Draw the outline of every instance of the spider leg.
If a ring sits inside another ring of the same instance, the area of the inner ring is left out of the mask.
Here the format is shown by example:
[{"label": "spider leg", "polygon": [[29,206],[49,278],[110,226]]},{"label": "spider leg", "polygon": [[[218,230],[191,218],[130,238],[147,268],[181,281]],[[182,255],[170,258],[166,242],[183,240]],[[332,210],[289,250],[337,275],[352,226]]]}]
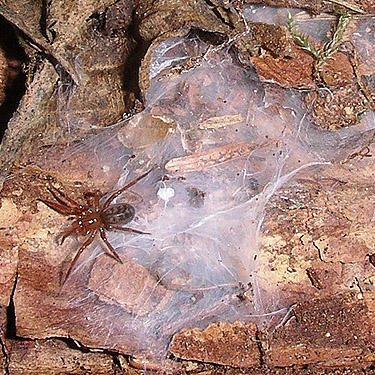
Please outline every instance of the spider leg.
[{"label": "spider leg", "polygon": [[116,225],[108,225],[107,228],[109,230],[117,230],[122,231],[131,232],[139,234],[150,234],[152,233],[140,231],[132,228],[118,226]]},{"label": "spider leg", "polygon": [[62,245],[67,237],[75,232],[76,228],[74,227],[74,223],[65,230],[59,234],[59,238],[61,236],[60,246],[61,245]]},{"label": "spider leg", "polygon": [[120,263],[123,264],[122,260],[121,259],[113,247],[108,240],[104,230],[103,228],[99,228],[100,235],[102,239],[107,246],[110,251],[109,253],[107,250],[107,254],[113,258]]},{"label": "spider leg", "polygon": [[93,241],[97,233],[97,229],[90,234],[90,235],[83,243],[78,250],[72,261],[64,279],[62,285],[64,285],[71,273],[71,272],[79,257],[82,253],[84,249],[88,247]]},{"label": "spider leg", "polygon": [[138,177],[123,187],[112,194],[105,202],[102,209],[106,209],[115,198],[121,194],[126,190],[135,184],[139,181],[144,178],[156,168],[156,166],[153,166],[150,170]]},{"label": "spider leg", "polygon": [[[52,186],[48,188],[48,189],[55,199],[61,204],[69,206],[69,204],[67,204],[67,202],[76,207],[80,207],[81,205],[77,202],[68,196],[60,190]],[[65,198],[65,202],[64,200]]]},{"label": "spider leg", "polygon": [[48,200],[38,198],[40,199],[37,200],[39,200],[45,204],[52,209],[64,215],[68,215],[77,214],[77,213],[76,209],[65,205]]},{"label": "spider leg", "polygon": [[98,189],[94,194],[93,192],[94,200],[94,210],[98,212],[99,210],[99,208],[101,193]]}]

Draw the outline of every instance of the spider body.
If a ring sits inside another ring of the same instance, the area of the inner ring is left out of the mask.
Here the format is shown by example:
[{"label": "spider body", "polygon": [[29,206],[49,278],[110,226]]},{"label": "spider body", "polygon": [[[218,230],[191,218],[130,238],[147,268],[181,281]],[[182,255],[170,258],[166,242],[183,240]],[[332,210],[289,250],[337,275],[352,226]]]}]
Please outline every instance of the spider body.
[{"label": "spider body", "polygon": [[106,195],[97,190],[94,192],[87,192],[84,194],[87,204],[85,205],[80,204],[57,189],[52,187],[48,189],[55,200],[51,200],[39,199],[52,209],[66,216],[72,217],[73,221],[70,226],[61,233],[61,245],[67,237],[73,234],[87,237],[79,248],[72,261],[64,279],[62,285],[66,282],[73,268],[84,249],[90,245],[98,234],[104,243],[106,253],[120,263],[124,263],[108,240],[106,234],[106,230],[114,230],[130,232],[141,234],[150,234],[135,229],[121,226],[130,223],[133,219],[135,215],[135,210],[133,206],[127,203],[121,203],[111,204],[113,200],[129,188],[148,175],[154,168],[153,168],[113,193],[102,203],[101,198]]},{"label": "spider body", "polygon": [[127,203],[122,203],[116,204],[111,205],[101,213],[101,220],[105,225],[118,224],[124,225],[130,223],[133,219],[135,215],[135,210],[133,206]]},{"label": "spider body", "polygon": [[91,208],[87,210],[84,210],[79,214],[74,222],[73,221],[72,227],[74,227],[76,234],[83,236],[87,235],[94,231],[99,229],[103,224],[101,217],[98,213],[94,211]]}]

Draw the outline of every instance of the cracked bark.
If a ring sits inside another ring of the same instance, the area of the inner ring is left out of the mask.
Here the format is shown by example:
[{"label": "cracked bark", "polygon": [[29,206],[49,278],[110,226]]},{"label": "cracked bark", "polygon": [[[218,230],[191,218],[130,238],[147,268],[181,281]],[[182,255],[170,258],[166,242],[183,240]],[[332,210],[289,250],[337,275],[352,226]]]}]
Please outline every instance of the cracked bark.
[{"label": "cracked bark", "polygon": [[9,366],[8,360],[8,356],[5,347],[5,345],[2,339],[0,339],[1,352],[0,357],[0,370],[2,374],[6,374],[7,375],[9,373],[8,364]]}]

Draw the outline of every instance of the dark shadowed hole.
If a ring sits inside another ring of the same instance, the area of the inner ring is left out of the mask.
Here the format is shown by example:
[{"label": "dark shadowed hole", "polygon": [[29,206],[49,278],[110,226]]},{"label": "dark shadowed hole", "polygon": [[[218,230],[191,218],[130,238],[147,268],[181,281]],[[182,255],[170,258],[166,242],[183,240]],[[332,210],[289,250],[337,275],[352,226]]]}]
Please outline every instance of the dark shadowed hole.
[{"label": "dark shadowed hole", "polygon": [[9,304],[7,308],[7,318],[6,333],[6,337],[9,339],[16,339],[16,323],[15,308],[13,298],[14,300],[14,295],[17,283],[18,276],[17,274],[14,282],[13,289],[11,295]]},{"label": "dark shadowed hole", "polygon": [[16,339],[16,328],[15,315],[15,311],[13,299],[12,299],[8,307],[7,308],[7,320],[6,337],[9,339]]},{"label": "dark shadowed hole", "polygon": [[6,97],[0,108],[0,140],[2,139],[8,123],[18,106],[21,99],[25,92],[25,76],[22,71],[22,65],[27,59],[24,51],[18,42],[15,30],[10,23],[0,16],[0,48],[2,48],[5,53],[9,66],[8,75],[9,77],[5,93]]}]

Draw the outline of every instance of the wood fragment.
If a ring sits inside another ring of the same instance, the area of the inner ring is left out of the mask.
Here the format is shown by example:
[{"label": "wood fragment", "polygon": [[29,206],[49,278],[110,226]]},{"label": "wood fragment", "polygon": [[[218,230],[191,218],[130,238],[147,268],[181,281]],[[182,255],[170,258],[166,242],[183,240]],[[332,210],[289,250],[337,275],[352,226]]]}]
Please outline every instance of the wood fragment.
[{"label": "wood fragment", "polygon": [[247,156],[254,152],[257,149],[265,147],[275,142],[276,141],[271,141],[259,145],[253,142],[244,142],[235,144],[231,144],[215,148],[183,157],[175,158],[168,161],[165,166],[165,169],[169,172],[177,173],[178,172],[187,172],[200,171],[212,167],[243,157]]},{"label": "wood fragment", "polygon": [[237,114],[235,115],[228,115],[218,116],[212,117],[202,122],[199,126],[199,128],[206,129],[214,129],[236,124],[242,122],[243,120],[241,114]]}]

